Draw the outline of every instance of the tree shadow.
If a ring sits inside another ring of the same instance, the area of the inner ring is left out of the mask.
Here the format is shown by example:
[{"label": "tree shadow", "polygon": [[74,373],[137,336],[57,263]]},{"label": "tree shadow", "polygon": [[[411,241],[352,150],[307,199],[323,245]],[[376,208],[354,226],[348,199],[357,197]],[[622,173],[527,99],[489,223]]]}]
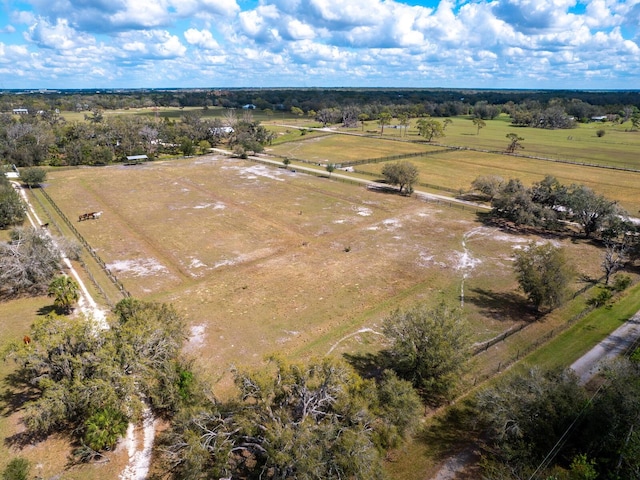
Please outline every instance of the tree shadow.
[{"label": "tree shadow", "polygon": [[464,400],[447,408],[443,414],[438,414],[432,417],[426,426],[419,431],[416,436],[417,440],[436,449],[436,457],[440,460],[452,457],[468,449],[468,456],[477,449],[482,432],[482,428],[477,420],[477,413],[471,401]]},{"label": "tree shadow", "polygon": [[496,292],[481,288],[472,288],[469,295],[465,295],[465,301],[476,305],[480,310],[483,315],[499,321],[519,321],[523,320],[529,322],[537,320],[538,316],[537,312],[526,303],[524,298],[519,294],[512,292]]},{"label": "tree shadow", "polygon": [[56,307],[52,305],[45,305],[47,306],[43,306],[37,310],[37,315],[42,316],[46,316],[50,314],[51,313],[57,312]]},{"label": "tree shadow", "polygon": [[[454,197],[457,199],[479,203],[491,200],[485,195],[477,192],[466,192]],[[482,212],[485,213],[487,212]]]},{"label": "tree shadow", "polygon": [[343,354],[344,359],[351,365],[362,378],[373,379],[377,379],[381,378],[383,372],[388,369],[393,369],[393,362],[390,354],[387,350],[383,350],[377,353],[353,354],[347,353]]},{"label": "tree shadow", "polygon": [[38,398],[38,392],[25,382],[23,378],[16,371],[7,375],[3,382],[5,388],[0,395],[0,415],[7,417],[23,408],[25,404]]},{"label": "tree shadow", "polygon": [[[390,185],[386,184],[384,180],[380,180],[373,184],[369,184],[367,187],[369,190],[378,193],[396,195],[400,195],[399,189]],[[404,196],[404,191],[403,194]]]}]

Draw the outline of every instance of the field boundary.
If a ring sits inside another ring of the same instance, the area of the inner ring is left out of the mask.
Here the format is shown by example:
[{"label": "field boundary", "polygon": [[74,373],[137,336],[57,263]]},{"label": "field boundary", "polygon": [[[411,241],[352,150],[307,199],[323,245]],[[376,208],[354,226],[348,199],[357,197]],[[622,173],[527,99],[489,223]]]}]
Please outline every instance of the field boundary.
[{"label": "field boundary", "polygon": [[[107,277],[109,279],[125,298],[131,296],[122,283],[110,270],[91,246],[70,221],[53,200],[46,192],[44,188],[40,188],[40,191],[65,224],[77,238],[90,255],[100,267]],[[101,287],[97,286],[107,301],[109,303],[111,303]],[[93,281],[97,285],[97,283],[91,274],[89,274]],[[85,272],[89,269],[85,268]]]},{"label": "field boundary", "polygon": [[[357,132],[347,132],[336,130],[331,130],[332,133],[340,135],[348,135],[385,140],[396,141],[414,144],[420,144],[440,147],[444,150],[438,151],[438,153],[448,153],[454,151],[465,150],[491,154],[504,155],[548,162],[561,163],[579,166],[599,168],[637,173],[640,173],[640,169],[635,168],[614,166],[597,163],[590,163],[574,161],[566,159],[536,156],[513,153],[507,153],[503,150],[494,150],[470,147],[462,146],[449,145],[442,143],[437,143],[427,142],[421,139],[411,139],[392,137],[387,138],[382,134],[364,134]],[[327,131],[321,128],[308,127],[307,130]],[[297,141],[292,139],[289,143]],[[303,160],[295,159],[298,162]],[[294,159],[292,156],[288,158]],[[346,163],[341,164],[346,166]]]},{"label": "field boundary", "polygon": [[[579,321],[591,313],[599,308],[606,308],[606,306],[600,306],[588,305],[579,312],[573,315],[563,323],[553,328],[549,331],[532,341],[525,347],[517,351],[516,355],[512,356],[504,361],[499,362],[495,372],[487,372],[474,378],[474,384],[488,380],[503,369],[516,363],[522,358],[533,352],[560,334],[567,330]],[[527,328],[532,323],[522,323],[485,342],[476,346],[472,353],[472,358],[485,352],[491,347],[496,345]],[[572,298],[574,299],[596,286],[602,281],[604,276],[595,283],[587,285],[574,293]],[[622,296],[625,292],[619,292],[612,300]],[[629,289],[633,288],[635,284],[629,287]],[[636,343],[640,343],[639,339]]]}]

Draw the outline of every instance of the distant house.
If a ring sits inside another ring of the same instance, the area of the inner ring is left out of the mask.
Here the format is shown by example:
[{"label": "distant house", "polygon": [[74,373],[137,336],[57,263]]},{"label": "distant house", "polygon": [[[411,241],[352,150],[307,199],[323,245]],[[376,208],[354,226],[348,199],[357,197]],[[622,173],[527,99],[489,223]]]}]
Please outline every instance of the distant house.
[{"label": "distant house", "polygon": [[603,115],[601,116],[593,116],[591,117],[591,121],[598,121],[603,122],[607,121],[608,117],[609,116]]},{"label": "distant house", "polygon": [[13,110],[13,114],[20,115],[26,115],[29,113],[27,108],[14,108]]},{"label": "distant house", "polygon": [[242,107],[244,109],[252,109],[250,110],[256,109],[256,105],[252,104],[247,104]]}]

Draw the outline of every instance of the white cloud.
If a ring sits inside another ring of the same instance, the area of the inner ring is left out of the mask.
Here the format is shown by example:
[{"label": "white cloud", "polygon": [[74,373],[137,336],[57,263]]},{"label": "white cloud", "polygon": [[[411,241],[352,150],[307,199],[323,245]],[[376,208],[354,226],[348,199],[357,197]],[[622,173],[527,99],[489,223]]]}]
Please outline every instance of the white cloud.
[{"label": "white cloud", "polygon": [[217,42],[213,37],[210,31],[206,30],[199,30],[191,28],[184,32],[184,36],[187,42],[192,45],[202,48],[206,50],[214,50],[219,48],[219,44]]},{"label": "white cloud", "polygon": [[620,88],[611,79],[632,77],[640,67],[640,0],[440,0],[433,9],[392,0],[260,0],[256,3],[236,0],[31,0],[12,8],[13,0],[6,0],[9,17],[0,50],[0,67],[20,49],[24,60],[16,62],[17,86],[26,79],[32,82],[70,78],[80,72],[92,87],[101,79],[125,86],[136,81],[142,86],[157,86],[150,82],[192,85],[195,77],[205,85],[220,84],[221,78],[236,86],[239,77],[246,86],[289,85],[450,86],[595,87]]},{"label": "white cloud", "polygon": [[313,39],[316,35],[314,31],[311,26],[300,21],[296,19],[293,19],[288,22],[287,27],[288,32],[291,38],[295,40],[309,39]]},{"label": "white cloud", "polygon": [[40,47],[61,50],[69,50],[84,45],[89,45],[94,43],[93,37],[81,33],[71,28],[66,20],[59,20],[53,25],[48,22],[44,19],[40,18],[33,24],[29,28],[25,34],[27,40],[36,44]]},{"label": "white cloud", "polygon": [[139,32],[129,32],[118,36],[121,47],[124,51],[135,53],[146,59],[152,58],[159,59],[169,59],[177,57],[182,57],[186,52],[186,48],[180,41],[178,37],[163,30],[150,30]]}]

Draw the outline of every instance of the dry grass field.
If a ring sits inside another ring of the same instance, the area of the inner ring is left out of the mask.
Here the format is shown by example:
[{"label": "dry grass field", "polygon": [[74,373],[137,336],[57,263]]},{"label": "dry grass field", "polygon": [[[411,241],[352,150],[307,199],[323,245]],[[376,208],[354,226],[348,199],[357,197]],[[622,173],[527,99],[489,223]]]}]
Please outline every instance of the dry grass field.
[{"label": "dry grass field", "polygon": [[[373,192],[363,188],[236,159],[211,156],[132,167],[116,166],[51,173],[47,191],[72,220],[85,211],[104,210],[101,220],[79,222],[76,226],[133,296],[172,303],[185,313],[193,334],[188,349],[214,379],[223,377],[231,364],[254,364],[275,351],[295,358],[378,349],[383,342],[379,333],[381,319],[393,309],[418,301],[459,303],[464,288],[464,306],[478,341],[490,338],[521,320],[532,318],[520,301],[510,263],[513,249],[538,238],[514,235],[481,225],[473,213],[437,207],[415,199]],[[553,240],[566,245],[582,274],[598,276],[599,252],[587,243]]]}]

